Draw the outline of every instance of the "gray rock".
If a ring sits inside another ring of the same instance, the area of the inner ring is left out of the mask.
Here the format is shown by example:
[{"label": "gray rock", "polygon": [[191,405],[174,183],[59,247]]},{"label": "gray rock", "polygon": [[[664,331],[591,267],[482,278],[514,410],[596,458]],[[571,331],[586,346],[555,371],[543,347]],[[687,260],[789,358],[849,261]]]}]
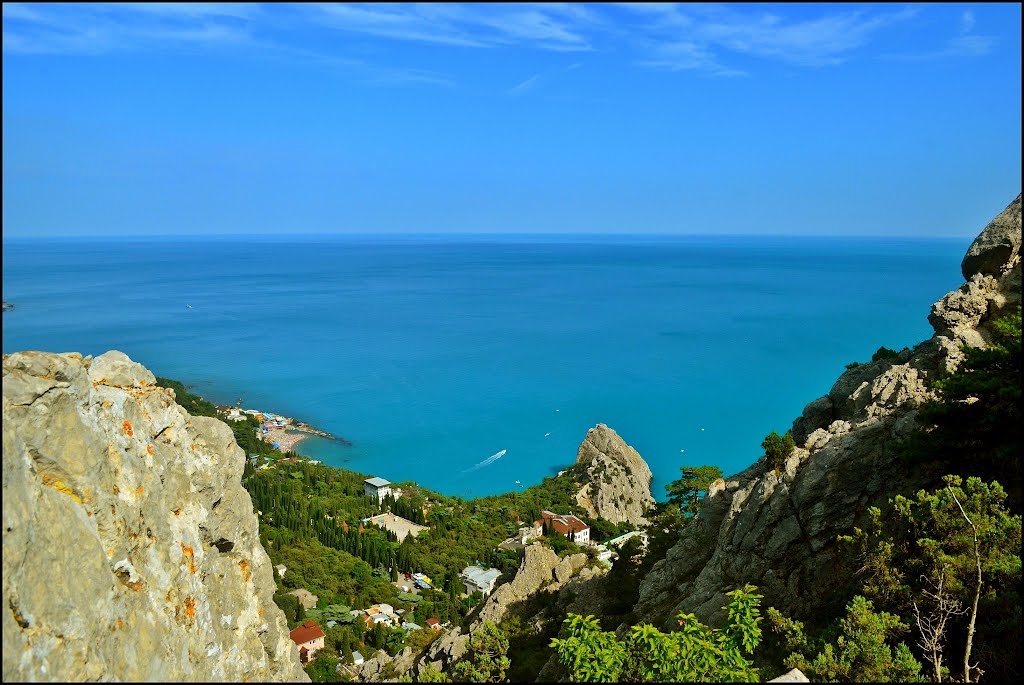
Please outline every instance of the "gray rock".
[{"label": "gray rock", "polygon": [[655,503],[650,491],[652,475],[649,467],[639,454],[620,437],[615,431],[604,424],[598,424],[588,432],[578,451],[576,464],[586,468],[587,481],[577,495],[577,503],[592,517],[600,516],[614,523],[629,522],[638,527],[646,525],[645,512]]},{"label": "gray rock", "polygon": [[269,560],[259,541],[257,520],[239,479],[245,460],[228,427],[213,419],[189,416],[147,370],[118,351],[85,360],[80,355],[21,352],[3,357],[3,680],[307,680],[282,613],[272,600],[275,586]]},{"label": "gray rock", "polygon": [[972,243],[962,261],[962,273],[965,279],[969,280],[976,274],[998,275],[1019,253],[1021,241],[1021,194],[985,228]]},{"label": "gray rock", "polygon": [[[981,264],[985,274],[971,273],[969,282],[934,305],[929,318],[937,334],[893,359],[862,364],[843,373],[826,396],[809,404],[793,425],[798,447],[780,474],[769,469],[764,460],[710,488],[697,518],[643,580],[635,612],[671,628],[676,612],[693,612],[706,622],[722,620],[727,591],[751,582],[764,596],[763,604],[799,617],[828,601],[842,579],[845,554],[836,538],[867,522],[869,506],[885,506],[890,496],[936,485],[941,475],[926,466],[906,470],[892,447],[914,427],[918,406],[932,395],[934,382],[956,367],[962,358],[961,345],[985,346],[991,338],[991,321],[1020,302],[1021,262],[1017,249],[999,251],[999,244],[1020,245],[1020,197],[970,250],[965,264]],[[1004,255],[1005,264],[991,262],[995,255]]]}]

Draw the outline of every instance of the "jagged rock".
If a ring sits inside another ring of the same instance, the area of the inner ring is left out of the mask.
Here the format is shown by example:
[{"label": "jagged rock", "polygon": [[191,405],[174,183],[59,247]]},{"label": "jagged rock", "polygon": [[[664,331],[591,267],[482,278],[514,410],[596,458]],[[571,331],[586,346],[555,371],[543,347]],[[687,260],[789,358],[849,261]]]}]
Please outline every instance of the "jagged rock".
[{"label": "jagged rock", "polygon": [[975,274],[998,275],[1019,253],[1021,241],[1021,194],[984,229],[972,243],[962,261],[962,271],[964,278],[969,280]]},{"label": "jagged rock", "polygon": [[[696,519],[643,580],[635,611],[670,628],[676,612],[692,612],[708,623],[722,619],[727,591],[749,582],[758,586],[766,604],[798,617],[826,603],[845,576],[837,536],[866,523],[868,507],[884,505],[890,496],[936,485],[941,474],[929,463],[907,470],[894,453],[894,445],[915,427],[918,406],[932,395],[932,384],[955,368],[962,357],[961,345],[987,345],[990,322],[1020,301],[1020,200],[1019,196],[972,247],[964,263],[988,272],[969,274],[969,282],[934,305],[929,319],[937,332],[932,338],[892,358],[855,366],[841,375],[827,395],[807,405],[792,427],[798,446],[780,473],[771,469],[764,459],[709,489]],[[1009,261],[997,266],[990,260],[1001,254]],[[1009,252],[998,246],[1013,245]]]},{"label": "jagged rock", "polygon": [[389,656],[385,650],[378,651],[372,658],[365,661],[357,668],[357,680],[363,682],[376,682],[384,680],[392,680],[401,676],[412,668],[414,657],[412,648],[407,647],[394,657]]},{"label": "jagged rock", "polygon": [[632,447],[627,444],[615,431],[604,424],[598,424],[588,432],[578,451],[576,464],[586,469],[587,481],[576,497],[578,503],[590,517],[602,517],[614,523],[629,522],[640,528],[647,523],[644,513],[655,503],[650,491],[652,475],[648,465]]},{"label": "jagged rock", "polygon": [[269,559],[259,542],[257,520],[240,478],[245,458],[228,427],[216,419],[190,416],[174,402],[174,393],[156,386],[153,374],[118,351],[92,359],[76,354],[18,352],[3,358],[3,680],[307,680],[283,615],[272,599],[275,588]]},{"label": "jagged rock", "polygon": [[476,616],[465,633],[456,628],[432,643],[425,655],[413,669],[417,672],[426,663],[439,670],[447,670],[465,655],[471,635],[486,622],[499,623],[506,617],[509,611],[541,591],[556,592],[583,569],[588,559],[586,554],[569,555],[560,559],[552,549],[539,543],[526,546],[523,560],[512,581],[498,586],[483,602]]}]

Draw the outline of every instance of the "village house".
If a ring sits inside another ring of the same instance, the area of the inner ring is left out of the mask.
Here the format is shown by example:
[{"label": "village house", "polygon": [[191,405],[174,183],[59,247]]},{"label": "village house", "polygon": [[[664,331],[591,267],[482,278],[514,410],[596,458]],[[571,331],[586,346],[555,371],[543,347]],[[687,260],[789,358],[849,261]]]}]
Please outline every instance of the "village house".
[{"label": "village house", "polygon": [[362,654],[358,651],[352,651],[353,665],[360,665],[364,663],[364,658]]},{"label": "village house", "polygon": [[390,481],[377,477],[364,479],[364,495],[374,497],[379,500],[378,501],[391,494]]},{"label": "village house", "polygon": [[572,514],[560,515],[547,510],[543,510],[541,520],[535,522],[535,526],[549,526],[554,532],[570,538],[576,544],[588,544],[590,540],[589,526],[580,519]]},{"label": "village house", "polygon": [[309,620],[300,625],[290,632],[290,637],[294,643],[298,646],[301,664],[305,665],[316,658],[317,651],[323,649],[325,644],[325,634],[315,621]]},{"label": "village house", "polygon": [[426,620],[426,625],[431,629],[438,632],[442,630],[442,628],[440,624],[439,619],[435,618],[430,618]]},{"label": "village house", "polygon": [[486,596],[493,590],[495,583],[500,575],[500,571],[495,568],[484,568],[477,566],[468,566],[460,573],[460,577],[463,581],[467,596],[477,591]]},{"label": "village house", "polygon": [[536,524],[532,526],[519,527],[516,540],[521,544],[525,545],[529,541],[542,535],[543,535],[543,526]]},{"label": "village house", "polygon": [[388,627],[392,627],[400,621],[398,613],[391,605],[384,603],[380,603],[372,606],[366,609],[363,618],[364,625],[369,628],[381,623]]}]

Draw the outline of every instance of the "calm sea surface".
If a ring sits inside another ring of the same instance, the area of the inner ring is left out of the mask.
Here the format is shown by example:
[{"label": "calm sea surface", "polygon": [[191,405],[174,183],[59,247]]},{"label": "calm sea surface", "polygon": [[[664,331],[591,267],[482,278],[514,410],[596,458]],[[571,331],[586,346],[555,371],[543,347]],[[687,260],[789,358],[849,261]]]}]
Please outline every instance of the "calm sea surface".
[{"label": "calm sea surface", "polygon": [[412,480],[446,494],[468,497],[525,488],[573,462],[586,430],[600,421],[611,426],[651,464],[656,498],[684,465],[718,464],[727,474],[741,470],[761,456],[760,442],[770,430],[785,431],[806,403],[826,393],[848,361],[867,361],[878,346],[908,347],[932,335],[926,319],[931,303],[962,283],[958,265],[970,239],[921,239],[737,237],[408,237],[381,239],[346,237],[3,240],[3,297],[17,308],[3,314],[3,353],[26,349],[93,354],[119,349],[157,374],[181,380],[211,400],[296,416],[355,443],[351,448],[313,437],[300,451],[325,462],[393,480]]}]

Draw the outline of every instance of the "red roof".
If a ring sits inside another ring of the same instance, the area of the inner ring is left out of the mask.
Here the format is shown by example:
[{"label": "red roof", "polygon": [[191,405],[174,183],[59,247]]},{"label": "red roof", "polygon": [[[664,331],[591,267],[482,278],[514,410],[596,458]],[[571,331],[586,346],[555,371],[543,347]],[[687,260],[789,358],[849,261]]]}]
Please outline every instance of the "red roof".
[{"label": "red roof", "polygon": [[318,638],[326,637],[324,633],[315,621],[309,620],[294,629],[290,633],[290,638],[298,645],[302,645]]},{"label": "red roof", "polygon": [[561,515],[545,510],[542,513],[542,520],[535,522],[535,526],[545,522],[550,522],[550,524],[555,531],[563,535],[570,532],[575,533],[588,529],[588,527],[582,520],[571,514]]},{"label": "red roof", "polygon": [[426,620],[426,625],[431,626],[439,624],[439,620],[436,618],[430,618]]}]

